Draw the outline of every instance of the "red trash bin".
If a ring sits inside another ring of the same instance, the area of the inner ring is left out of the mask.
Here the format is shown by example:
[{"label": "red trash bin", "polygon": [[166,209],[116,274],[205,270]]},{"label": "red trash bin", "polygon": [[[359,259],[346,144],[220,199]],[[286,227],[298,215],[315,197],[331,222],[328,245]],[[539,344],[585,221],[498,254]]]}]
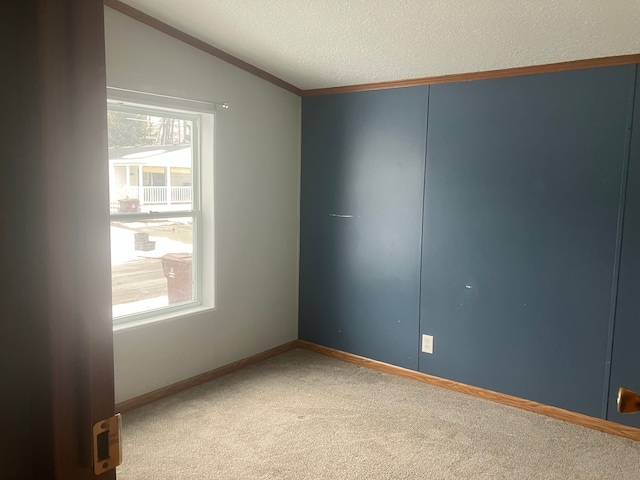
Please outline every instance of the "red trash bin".
[{"label": "red trash bin", "polygon": [[136,198],[132,198],[126,197],[128,198],[118,200],[119,204],[119,211],[126,213],[133,213],[140,212],[140,200]]},{"label": "red trash bin", "polygon": [[188,253],[171,253],[161,257],[164,275],[167,279],[169,305],[192,300],[192,254]]}]

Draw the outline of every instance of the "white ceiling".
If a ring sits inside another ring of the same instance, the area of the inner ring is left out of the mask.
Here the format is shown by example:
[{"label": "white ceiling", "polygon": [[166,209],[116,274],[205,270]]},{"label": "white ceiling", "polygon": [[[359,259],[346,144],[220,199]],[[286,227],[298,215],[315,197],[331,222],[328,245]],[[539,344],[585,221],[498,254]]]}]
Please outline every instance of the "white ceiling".
[{"label": "white ceiling", "polygon": [[308,89],[397,80],[534,65],[608,56],[640,53],[640,0],[123,0],[127,4],[264,70],[302,89]]}]

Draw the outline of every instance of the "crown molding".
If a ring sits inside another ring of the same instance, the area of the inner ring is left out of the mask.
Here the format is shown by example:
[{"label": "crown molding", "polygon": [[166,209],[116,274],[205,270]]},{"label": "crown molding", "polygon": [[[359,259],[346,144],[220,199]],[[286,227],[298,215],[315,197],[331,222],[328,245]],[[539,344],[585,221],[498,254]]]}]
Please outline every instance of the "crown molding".
[{"label": "crown molding", "polygon": [[640,54],[633,54],[629,55],[614,56],[562,62],[540,65],[467,73],[445,75],[412,79],[334,87],[305,90],[301,91],[303,96],[314,96],[396,88],[447,83],[460,82],[529,75],[575,70],[633,64],[640,64]]},{"label": "crown molding", "polygon": [[118,0],[104,0],[104,5],[117,11],[129,17],[202,51],[218,58],[264,80],[299,96],[302,96],[302,90],[287,82],[232,55],[169,25]]},{"label": "crown molding", "polygon": [[103,0],[105,5],[127,16],[164,33],[195,48],[218,58],[262,79],[299,96],[305,97],[397,88],[416,86],[490,79],[594,68],[634,64],[640,64],[640,53],[561,62],[539,65],[475,72],[444,75],[401,80],[370,83],[334,87],[303,90],[222,50],[192,36],[118,0]]}]

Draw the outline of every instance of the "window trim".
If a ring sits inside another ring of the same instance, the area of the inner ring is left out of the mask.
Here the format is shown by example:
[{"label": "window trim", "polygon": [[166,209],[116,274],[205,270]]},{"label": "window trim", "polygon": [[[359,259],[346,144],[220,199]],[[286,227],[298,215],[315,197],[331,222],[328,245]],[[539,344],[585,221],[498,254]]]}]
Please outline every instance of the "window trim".
[{"label": "window trim", "polygon": [[203,303],[203,292],[202,205],[202,177],[203,149],[201,132],[204,115],[211,116],[213,121],[213,114],[189,110],[179,110],[172,107],[168,108],[159,104],[156,97],[163,98],[162,96],[152,95],[145,101],[146,94],[135,92],[140,101],[135,103],[124,102],[113,98],[107,98],[107,111],[114,111],[137,114],[162,116],[191,121],[192,125],[191,146],[192,197],[191,209],[155,212],[112,213],[109,217],[109,221],[129,221],[174,218],[192,218],[192,255],[194,260],[192,264],[192,289],[193,299],[179,304],[156,308],[116,317],[112,316],[113,327],[120,329],[129,325],[145,324],[186,315],[191,311],[207,308]]}]

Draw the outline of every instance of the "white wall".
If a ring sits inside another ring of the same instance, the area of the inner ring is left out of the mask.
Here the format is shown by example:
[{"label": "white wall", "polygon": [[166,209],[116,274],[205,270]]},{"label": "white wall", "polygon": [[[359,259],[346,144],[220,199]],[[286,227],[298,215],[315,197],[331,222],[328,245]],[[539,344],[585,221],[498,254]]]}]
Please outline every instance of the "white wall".
[{"label": "white wall", "polygon": [[[217,111],[215,119],[215,179],[203,178],[204,195],[213,187],[215,208],[215,309],[180,318],[114,332],[116,401],[122,401],[282,344],[297,338],[300,141],[301,98],[110,9],[105,7],[107,86],[211,102],[230,102],[230,109]],[[206,253],[212,253],[212,240]]]}]

